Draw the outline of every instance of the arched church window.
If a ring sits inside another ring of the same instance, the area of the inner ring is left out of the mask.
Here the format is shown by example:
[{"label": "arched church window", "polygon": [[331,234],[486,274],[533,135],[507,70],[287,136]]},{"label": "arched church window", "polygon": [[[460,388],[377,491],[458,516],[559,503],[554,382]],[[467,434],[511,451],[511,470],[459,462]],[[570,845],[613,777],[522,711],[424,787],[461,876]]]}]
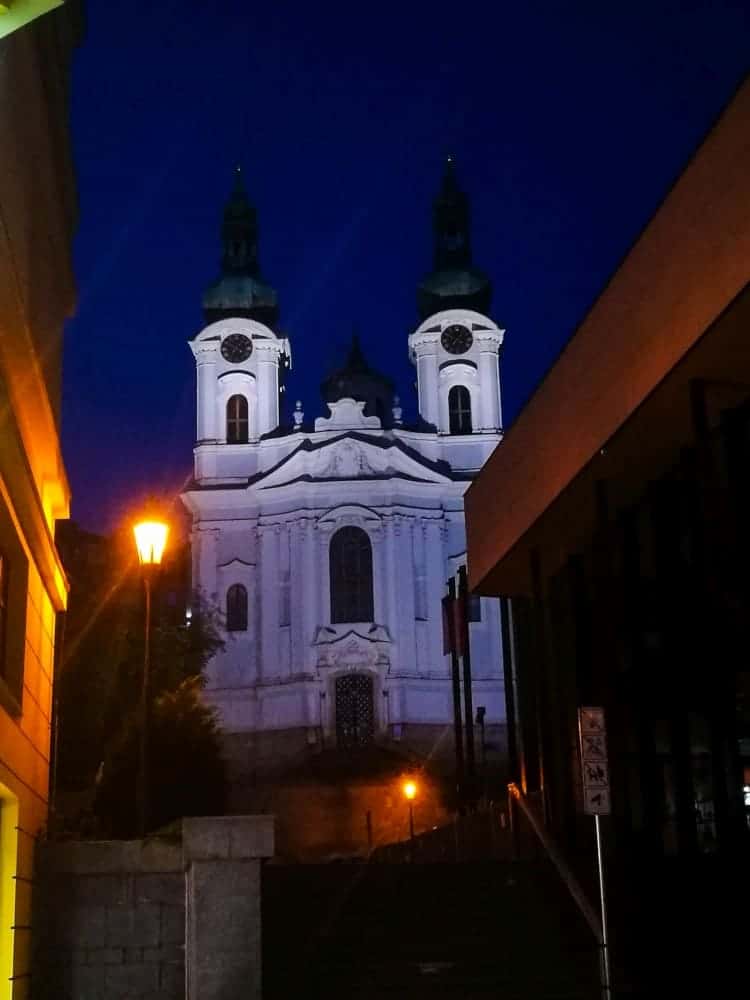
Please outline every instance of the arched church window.
[{"label": "arched church window", "polygon": [[340,529],[333,535],[330,545],[330,577],[331,623],[370,622],[374,619],[373,597],[372,549],[368,534],[358,527],[348,526]]},{"label": "arched church window", "polygon": [[226,626],[228,631],[246,631],[248,627],[248,598],[246,588],[241,584],[234,584],[227,590],[226,607]]},{"label": "arched church window", "polygon": [[237,444],[242,443],[247,443],[249,438],[248,403],[246,397],[242,395],[232,395],[227,402],[226,423],[226,435],[227,443]]},{"label": "arched church window", "polygon": [[449,429],[451,434],[467,434],[472,432],[471,400],[469,391],[464,385],[455,385],[450,389],[448,397],[449,419]]}]

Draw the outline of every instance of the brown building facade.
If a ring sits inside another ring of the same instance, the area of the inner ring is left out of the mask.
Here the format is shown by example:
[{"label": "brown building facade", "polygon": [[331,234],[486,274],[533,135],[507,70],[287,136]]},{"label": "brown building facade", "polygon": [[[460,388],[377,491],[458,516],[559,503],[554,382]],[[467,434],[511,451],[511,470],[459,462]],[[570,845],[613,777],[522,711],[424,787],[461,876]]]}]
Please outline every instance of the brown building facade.
[{"label": "brown building facade", "polygon": [[75,303],[70,250],[76,207],[68,138],[68,66],[78,28],[74,5],[67,4],[0,39],[0,369],[0,997],[25,997],[29,990],[29,955],[34,844],[47,819],[52,693],[58,618],[67,603],[67,583],[54,541],[56,520],[68,516],[69,492],[59,442],[62,328]]},{"label": "brown building facade", "polygon": [[692,942],[712,937],[714,958],[731,954],[724,917],[732,905],[724,890],[743,896],[738,856],[749,860],[745,785],[750,785],[750,577],[750,179],[750,82],[745,83],[725,110],[466,496],[471,587],[506,599],[511,626],[508,631],[512,777],[540,802],[549,829],[572,854],[589,848],[591,820],[582,815],[582,789],[577,741],[577,707],[604,705],[608,729],[612,814],[604,820],[613,879],[629,886],[621,896],[640,906],[625,935],[641,920],[655,942],[663,932],[654,915],[666,897],[675,940],[689,953]]}]

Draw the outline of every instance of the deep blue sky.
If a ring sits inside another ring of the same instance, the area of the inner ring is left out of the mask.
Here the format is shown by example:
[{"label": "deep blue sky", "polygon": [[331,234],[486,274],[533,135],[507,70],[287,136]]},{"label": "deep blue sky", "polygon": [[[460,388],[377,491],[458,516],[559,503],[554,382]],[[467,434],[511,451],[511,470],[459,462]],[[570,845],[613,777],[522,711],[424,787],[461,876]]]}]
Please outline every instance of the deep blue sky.
[{"label": "deep blue sky", "polygon": [[143,7],[123,0],[89,1],[87,33],[75,61],[72,124],[81,218],[74,252],[80,305],[67,330],[63,434],[77,520],[93,530],[113,527],[138,497],[152,489],[174,491],[190,472],[194,429],[194,367],[187,341],[201,326],[200,294],[218,272],[220,216],[238,162],[259,213],[261,266],[280,296],[282,323],[293,344],[287,400],[302,399],[307,416],[320,414],[319,382],[339,360],[355,326],[372,363],[395,378],[406,406],[412,408],[414,372],[407,360],[406,337],[416,323],[415,287],[431,264],[431,207],[446,153],[455,153],[460,181],[472,198],[475,261],[495,282],[493,317],[507,328],[503,375],[505,426],[510,424],[749,68],[750,15],[744,2],[526,3],[338,3],[166,0]]}]

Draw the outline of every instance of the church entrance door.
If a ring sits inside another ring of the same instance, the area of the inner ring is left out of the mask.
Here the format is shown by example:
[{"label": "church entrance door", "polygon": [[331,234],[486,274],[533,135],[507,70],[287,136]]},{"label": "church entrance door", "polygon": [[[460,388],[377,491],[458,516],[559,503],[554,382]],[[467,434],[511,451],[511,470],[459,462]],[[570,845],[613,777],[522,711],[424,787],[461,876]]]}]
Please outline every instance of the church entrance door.
[{"label": "church entrance door", "polygon": [[374,735],[374,713],[373,680],[370,675],[355,673],[337,677],[335,687],[335,703],[337,744],[341,747],[359,746],[368,743]]}]

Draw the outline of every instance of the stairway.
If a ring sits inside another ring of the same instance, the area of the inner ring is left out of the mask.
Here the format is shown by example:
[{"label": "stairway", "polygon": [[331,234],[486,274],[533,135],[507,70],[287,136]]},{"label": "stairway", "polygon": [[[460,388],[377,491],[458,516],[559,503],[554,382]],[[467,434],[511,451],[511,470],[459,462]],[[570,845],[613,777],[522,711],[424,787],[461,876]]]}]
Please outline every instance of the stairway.
[{"label": "stairway", "polygon": [[264,871],[264,999],[336,997],[357,1000],[451,998],[544,998],[548,1000],[593,1000],[599,996],[597,952],[592,935],[547,863],[527,861],[519,865],[499,860],[456,864],[349,864],[309,866],[267,866]]}]

